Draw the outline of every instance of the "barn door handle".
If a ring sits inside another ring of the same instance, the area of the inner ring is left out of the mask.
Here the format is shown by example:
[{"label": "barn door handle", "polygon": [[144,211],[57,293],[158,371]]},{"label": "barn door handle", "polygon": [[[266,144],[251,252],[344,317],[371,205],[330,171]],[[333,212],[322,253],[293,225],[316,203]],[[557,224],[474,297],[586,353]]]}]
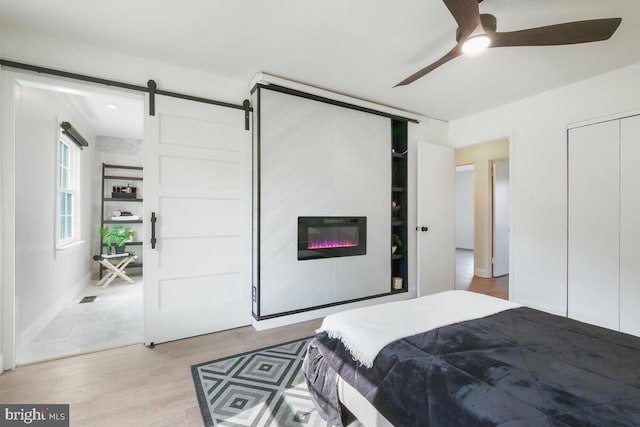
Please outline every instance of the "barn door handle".
[{"label": "barn door handle", "polygon": [[155,229],[157,218],[155,212],[151,212],[151,239],[150,241],[152,250],[153,249],[155,249],[157,240],[156,237],[156,227]]}]

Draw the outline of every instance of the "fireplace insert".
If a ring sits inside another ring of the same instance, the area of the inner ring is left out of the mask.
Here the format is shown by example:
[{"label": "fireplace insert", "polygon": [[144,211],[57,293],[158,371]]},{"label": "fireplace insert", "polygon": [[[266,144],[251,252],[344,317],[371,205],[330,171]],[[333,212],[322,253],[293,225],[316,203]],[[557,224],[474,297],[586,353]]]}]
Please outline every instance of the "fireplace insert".
[{"label": "fireplace insert", "polygon": [[366,251],[366,217],[298,217],[298,260],[365,255]]}]

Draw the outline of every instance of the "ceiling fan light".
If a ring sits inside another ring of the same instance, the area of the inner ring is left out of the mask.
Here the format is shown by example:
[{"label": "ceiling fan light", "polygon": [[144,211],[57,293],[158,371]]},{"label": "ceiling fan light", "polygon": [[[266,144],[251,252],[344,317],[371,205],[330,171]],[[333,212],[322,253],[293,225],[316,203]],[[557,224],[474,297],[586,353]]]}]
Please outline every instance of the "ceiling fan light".
[{"label": "ceiling fan light", "polygon": [[479,35],[468,38],[463,44],[461,48],[463,53],[467,55],[478,55],[489,47],[491,39],[485,34],[479,34]]}]

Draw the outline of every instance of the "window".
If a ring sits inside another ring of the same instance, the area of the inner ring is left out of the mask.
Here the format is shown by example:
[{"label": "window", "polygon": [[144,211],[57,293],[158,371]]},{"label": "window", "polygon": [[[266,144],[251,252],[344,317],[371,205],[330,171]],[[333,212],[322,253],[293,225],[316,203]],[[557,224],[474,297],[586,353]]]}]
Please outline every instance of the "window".
[{"label": "window", "polygon": [[60,134],[58,146],[57,167],[58,177],[56,206],[57,212],[56,216],[57,240],[57,247],[65,246],[78,240],[78,179],[78,160],[77,149],[64,135]]}]

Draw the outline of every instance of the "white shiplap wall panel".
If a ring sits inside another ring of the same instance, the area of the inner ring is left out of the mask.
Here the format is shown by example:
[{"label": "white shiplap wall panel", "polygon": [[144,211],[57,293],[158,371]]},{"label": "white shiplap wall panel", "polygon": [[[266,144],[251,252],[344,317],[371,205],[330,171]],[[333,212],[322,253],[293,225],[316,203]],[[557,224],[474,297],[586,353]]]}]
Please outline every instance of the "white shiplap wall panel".
[{"label": "white shiplap wall panel", "polygon": [[[260,103],[261,183],[260,258],[260,315],[274,314],[390,292],[390,192],[391,186],[390,119],[269,90],[262,90]],[[297,261],[297,220],[298,216],[367,216],[367,254],[363,256]]]}]

